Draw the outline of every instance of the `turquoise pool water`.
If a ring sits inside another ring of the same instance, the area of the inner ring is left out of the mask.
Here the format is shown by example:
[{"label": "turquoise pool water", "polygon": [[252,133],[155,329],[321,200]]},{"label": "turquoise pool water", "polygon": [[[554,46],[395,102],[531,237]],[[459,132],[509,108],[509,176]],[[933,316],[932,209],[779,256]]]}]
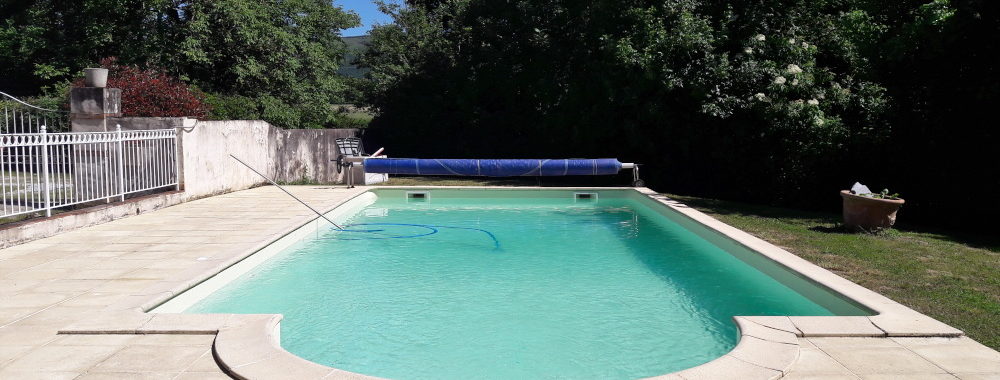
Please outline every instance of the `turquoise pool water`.
[{"label": "turquoise pool water", "polygon": [[[724,355],[738,341],[733,315],[868,315],[864,310],[724,240],[720,240],[677,215],[627,191],[602,191],[596,201],[575,200],[571,191],[429,191],[430,199],[408,201],[403,191],[381,190],[377,201],[352,217],[347,223],[425,224],[465,228],[436,228],[437,233],[413,238],[367,239],[365,233],[324,231],[295,245],[187,310],[198,313],[283,313],[281,337],[283,348],[308,360],[346,370],[393,379],[542,378],[629,379],[657,375],[692,367]],[[421,235],[430,231],[425,227],[366,225],[367,229],[385,229],[368,237]],[[489,235],[479,229],[493,233],[500,249]]]}]

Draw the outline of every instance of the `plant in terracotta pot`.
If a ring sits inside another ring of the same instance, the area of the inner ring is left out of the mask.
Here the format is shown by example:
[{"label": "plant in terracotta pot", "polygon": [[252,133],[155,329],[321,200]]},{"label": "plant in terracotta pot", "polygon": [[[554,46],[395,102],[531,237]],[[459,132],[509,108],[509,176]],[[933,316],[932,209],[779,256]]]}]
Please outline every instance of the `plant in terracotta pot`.
[{"label": "plant in terracotta pot", "polygon": [[892,227],[896,220],[896,214],[905,201],[896,194],[892,194],[886,189],[879,193],[873,193],[866,187],[856,183],[852,190],[843,190],[839,193],[843,199],[843,213],[844,223],[847,228],[858,231],[874,232]]}]

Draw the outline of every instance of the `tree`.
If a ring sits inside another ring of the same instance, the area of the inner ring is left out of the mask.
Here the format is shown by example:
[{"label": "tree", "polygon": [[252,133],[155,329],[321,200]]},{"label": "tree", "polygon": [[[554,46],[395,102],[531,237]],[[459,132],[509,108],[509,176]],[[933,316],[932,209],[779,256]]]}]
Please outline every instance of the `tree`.
[{"label": "tree", "polygon": [[344,93],[348,91],[345,81],[337,75],[338,65],[347,48],[339,37],[339,30],[358,24],[357,16],[343,12],[326,1],[310,0],[289,0],[274,2],[229,0],[193,2],[187,9],[186,33],[180,44],[183,65],[186,74],[209,91],[257,98],[266,93],[292,111],[299,110],[302,115],[299,121],[287,120],[287,127],[320,127],[332,121],[335,111],[330,104],[342,102]]},{"label": "tree", "polygon": [[150,63],[162,65],[167,54],[163,49],[172,45],[171,30],[176,30],[177,14],[175,6],[182,2],[167,0],[104,0],[62,1],[54,0],[20,1],[16,0],[0,3],[0,87],[19,93],[31,95],[41,87],[76,77],[82,68],[95,65],[99,59],[110,56],[117,56],[127,63]]},{"label": "tree", "polygon": [[[994,129],[984,126],[990,104],[1000,100],[995,66],[986,53],[998,47],[998,3],[979,0],[911,0],[892,2],[869,0],[830,0],[803,2],[760,0],[738,2],[709,0],[599,0],[584,2],[564,0],[442,0],[409,2],[409,7],[391,9],[396,23],[375,28],[371,45],[360,61],[370,67],[371,90],[366,100],[378,113],[367,136],[377,137],[397,155],[489,157],[569,156],[613,156],[647,164],[644,171],[653,186],[675,192],[808,207],[837,208],[836,191],[858,180],[935,200],[908,199],[908,215],[940,215],[950,203],[932,195],[938,176],[987,191],[1000,191],[1000,173],[977,174],[996,140]],[[961,169],[942,157],[954,155],[967,163]],[[997,208],[977,213],[985,220]]]},{"label": "tree", "polygon": [[347,89],[343,80],[336,75],[337,66],[346,50],[339,36],[339,30],[359,24],[358,18],[323,0],[252,1],[248,0],[89,0],[72,2],[43,0],[8,4],[0,7],[5,16],[0,22],[0,70],[6,70],[1,86],[22,88],[24,92],[76,76],[81,69],[106,56],[117,56],[122,64],[161,67],[220,98],[247,99],[251,102],[247,108],[257,115],[270,116],[279,113],[284,116],[270,120],[283,127],[325,127],[337,121],[332,103],[339,103]]},{"label": "tree", "polygon": [[[786,195],[815,185],[805,174],[813,164],[838,154],[853,139],[880,139],[888,132],[879,122],[886,99],[881,86],[863,79],[868,74],[862,60],[830,59],[823,52],[843,51],[861,43],[859,36],[829,35],[844,18],[865,21],[864,16],[834,16],[846,6],[798,5],[775,12],[773,8],[703,1],[595,1],[524,0],[511,2],[453,1],[425,8],[418,4],[395,10],[396,24],[374,29],[372,45],[362,60],[370,66],[374,91],[368,99],[381,112],[374,125],[420,148],[435,137],[455,136],[466,142],[460,147],[440,147],[445,154],[499,154],[528,155],[540,150],[568,155],[614,155],[609,141],[622,142],[649,164],[667,166],[694,158],[694,152],[680,153],[696,147],[723,155],[721,143],[733,149],[713,165],[742,164],[746,155],[753,155],[757,165],[770,168],[768,176],[775,179],[770,194]],[[746,139],[753,141],[768,149],[748,150]],[[496,144],[497,139],[519,140],[510,144]],[[759,174],[762,170],[731,172]],[[660,154],[664,147],[677,147]]]}]

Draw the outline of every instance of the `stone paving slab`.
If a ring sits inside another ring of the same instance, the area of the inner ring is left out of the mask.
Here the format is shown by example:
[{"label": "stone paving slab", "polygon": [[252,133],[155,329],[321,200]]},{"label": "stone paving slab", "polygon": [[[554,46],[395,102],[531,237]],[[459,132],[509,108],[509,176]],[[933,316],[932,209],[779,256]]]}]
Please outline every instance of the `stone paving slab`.
[{"label": "stone paving slab", "polygon": [[[311,212],[271,186],[198,200],[0,250],[0,379],[220,379],[229,378],[212,354],[219,325],[226,325],[226,316],[152,316],[134,308],[142,302],[171,292],[208,270],[245,255],[277,238],[282,232],[312,218]],[[862,318],[842,326],[843,333],[855,337],[818,337],[810,333],[827,320],[813,318],[745,317],[742,326],[745,336],[740,349],[711,364],[663,377],[678,379],[704,378],[707,369],[732,368],[732,379],[755,373],[763,377],[785,377],[797,379],[938,379],[1000,379],[1000,354],[966,337],[952,338],[893,337],[880,332]],[[365,190],[295,185],[290,191],[319,209],[326,210]],[[311,366],[284,360],[257,373],[309,373]],[[766,345],[785,359],[744,350]],[[78,334],[58,335],[68,326],[76,326]],[[108,325],[133,327],[120,331],[106,331]],[[87,334],[88,324],[94,331],[102,334]]]},{"label": "stone paving slab", "polygon": [[[137,334],[57,335],[57,331],[68,325],[110,317],[121,319],[123,315],[108,312],[108,308],[131,298],[149,297],[148,289],[189,269],[229,259],[267,241],[296,222],[310,219],[311,212],[271,186],[193,201],[148,213],[78,230],[0,250],[0,379],[134,379],[229,379],[211,355],[214,335]],[[318,209],[329,209],[365,188],[292,187],[295,194]],[[142,333],[157,332],[155,323]]]},{"label": "stone paving slab", "polygon": [[801,349],[799,359],[792,367],[787,377],[793,379],[832,379],[836,378],[853,379],[1000,379],[1000,353],[985,346],[967,337],[949,338],[940,337],[904,338],[825,337],[821,338],[799,338]]}]

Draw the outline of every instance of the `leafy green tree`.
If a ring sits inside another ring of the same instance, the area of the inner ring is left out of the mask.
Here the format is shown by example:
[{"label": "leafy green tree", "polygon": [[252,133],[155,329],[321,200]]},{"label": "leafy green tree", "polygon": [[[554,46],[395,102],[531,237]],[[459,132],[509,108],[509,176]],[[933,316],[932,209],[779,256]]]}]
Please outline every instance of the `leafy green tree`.
[{"label": "leafy green tree", "polygon": [[40,0],[36,1],[7,1],[0,3],[0,86],[15,92],[30,94],[42,87],[75,77],[83,67],[93,66],[103,57],[116,56],[126,63],[151,63],[162,65],[165,57],[164,48],[171,46],[171,32],[178,21],[178,1],[164,0],[97,0],[75,1]]},{"label": "leafy green tree", "polygon": [[123,64],[151,65],[164,68],[204,90],[216,94],[213,99],[225,103],[250,102],[239,107],[222,107],[216,117],[233,117],[224,111],[238,108],[249,112],[240,116],[263,117],[279,126],[291,128],[332,126],[338,121],[332,104],[341,102],[348,88],[335,71],[346,49],[339,36],[340,30],[357,25],[359,18],[323,0],[250,1],[246,0],[89,0],[72,2],[43,0],[31,2],[17,2],[0,6],[4,18],[0,22],[0,70],[6,70],[0,86],[9,87],[17,86],[26,91],[73,77],[84,67],[92,65],[100,58],[116,55]]},{"label": "leafy green tree", "polygon": [[[357,16],[343,12],[326,1],[310,0],[289,0],[274,2],[228,0],[192,2],[186,10],[185,34],[180,43],[180,66],[185,67],[185,74],[208,91],[247,96],[256,98],[265,93],[284,104],[276,106],[299,110],[302,117],[282,120],[287,127],[321,127],[334,120],[335,111],[330,105],[342,101],[344,93],[348,90],[344,80],[337,75],[338,64],[347,49],[339,37],[340,29],[358,24]],[[261,110],[271,107],[272,99],[266,99]]]},{"label": "leafy green tree", "polygon": [[[597,0],[584,2],[565,0],[412,0],[407,7],[388,8],[396,23],[374,28],[370,48],[360,60],[371,69],[367,103],[378,113],[368,133],[396,155],[481,157],[610,156],[647,164],[645,172],[653,186],[675,192],[812,207],[838,207],[835,191],[859,180],[918,196],[909,200],[908,215],[941,215],[949,201],[921,201],[933,196],[937,176],[970,186],[1000,191],[1000,173],[977,174],[996,140],[995,128],[985,127],[991,103],[1000,99],[996,68],[988,53],[998,47],[998,2],[975,0],[831,0],[796,2],[774,0],[734,1],[706,0]],[[960,168],[941,155],[962,157]]]}]

